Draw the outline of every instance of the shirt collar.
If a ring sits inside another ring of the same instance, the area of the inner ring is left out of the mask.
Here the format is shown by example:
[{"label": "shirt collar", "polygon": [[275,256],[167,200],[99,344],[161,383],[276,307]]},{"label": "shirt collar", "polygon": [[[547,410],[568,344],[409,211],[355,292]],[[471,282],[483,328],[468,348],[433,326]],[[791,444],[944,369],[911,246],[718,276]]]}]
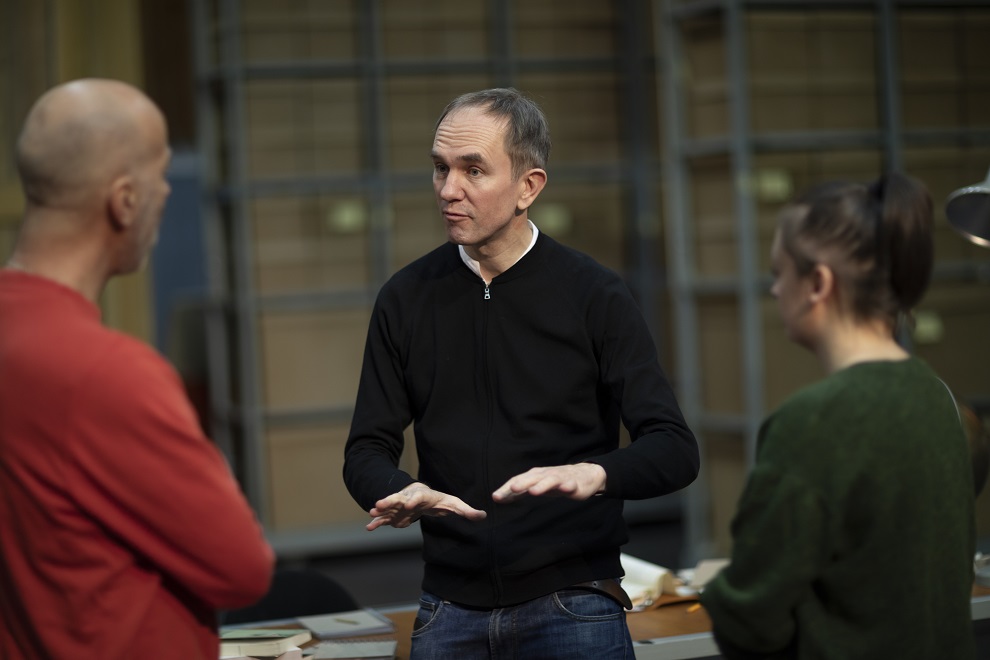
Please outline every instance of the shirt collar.
[{"label": "shirt collar", "polygon": [[[479,262],[473,259],[467,254],[465,249],[462,245],[458,245],[458,251],[463,262],[476,274],[484,280],[484,278],[481,274],[480,266]],[[539,230],[531,220],[527,220],[532,232],[532,237],[530,243],[526,249],[519,257],[516,262],[528,253],[534,246],[538,238]]]}]

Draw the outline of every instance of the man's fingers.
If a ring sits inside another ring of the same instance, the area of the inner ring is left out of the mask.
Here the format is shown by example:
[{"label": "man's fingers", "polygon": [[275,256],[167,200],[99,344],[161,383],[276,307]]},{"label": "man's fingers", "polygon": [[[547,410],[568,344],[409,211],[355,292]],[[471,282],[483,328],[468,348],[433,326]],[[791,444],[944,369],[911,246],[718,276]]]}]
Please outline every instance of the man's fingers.
[{"label": "man's fingers", "polygon": [[534,468],[510,479],[493,493],[493,499],[500,503],[512,502],[526,495],[535,496],[558,496],[576,499],[588,499],[603,482],[601,475],[605,473],[600,467],[589,464]]},{"label": "man's fingers", "polygon": [[483,510],[479,510],[462,503],[463,506],[452,512],[466,519],[474,521],[484,519],[487,517],[487,513]]},{"label": "man's fingers", "polygon": [[374,519],[365,526],[369,532],[384,525],[400,528],[407,527],[424,515],[441,517],[453,514],[472,520],[486,519],[487,513],[469,506],[458,498],[422,487],[411,491],[401,492],[383,499],[376,503],[376,507],[368,512]]},{"label": "man's fingers", "polygon": [[383,516],[376,516],[371,522],[366,525],[366,529],[369,531],[372,531],[383,525],[387,523],[387,518]]},{"label": "man's fingers", "polygon": [[545,479],[544,469],[540,468],[534,468],[524,473],[516,476],[510,479],[493,493],[493,497],[496,501],[503,502],[508,502],[513,501],[528,494],[541,494],[534,492],[534,487]]}]

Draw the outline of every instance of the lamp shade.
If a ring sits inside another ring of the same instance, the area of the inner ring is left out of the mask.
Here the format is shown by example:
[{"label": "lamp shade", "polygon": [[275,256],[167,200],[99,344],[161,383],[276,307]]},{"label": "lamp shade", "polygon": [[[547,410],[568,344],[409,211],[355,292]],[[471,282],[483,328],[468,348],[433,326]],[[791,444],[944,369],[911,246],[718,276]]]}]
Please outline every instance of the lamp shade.
[{"label": "lamp shade", "polygon": [[973,243],[986,247],[990,247],[990,172],[987,179],[980,183],[964,187],[950,194],[946,202],[946,213],[949,224],[960,234]]}]

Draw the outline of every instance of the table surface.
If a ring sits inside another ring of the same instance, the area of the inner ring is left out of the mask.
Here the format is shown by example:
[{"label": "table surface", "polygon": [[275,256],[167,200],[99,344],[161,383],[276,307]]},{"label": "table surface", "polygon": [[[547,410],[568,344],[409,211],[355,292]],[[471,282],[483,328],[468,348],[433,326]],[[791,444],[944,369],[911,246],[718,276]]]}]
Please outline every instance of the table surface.
[{"label": "table surface", "polygon": [[[627,613],[627,620],[637,660],[651,660],[658,657],[667,660],[677,660],[717,655],[718,651],[711,635],[711,621],[704,608],[696,607],[696,602],[672,597],[665,603],[647,610]],[[408,660],[410,653],[410,638],[417,608],[413,605],[403,607],[385,608],[377,610],[395,623],[395,632],[387,635],[374,635],[350,639],[397,639],[396,660]],[[990,619],[990,588],[974,585],[972,607],[973,619]]]}]

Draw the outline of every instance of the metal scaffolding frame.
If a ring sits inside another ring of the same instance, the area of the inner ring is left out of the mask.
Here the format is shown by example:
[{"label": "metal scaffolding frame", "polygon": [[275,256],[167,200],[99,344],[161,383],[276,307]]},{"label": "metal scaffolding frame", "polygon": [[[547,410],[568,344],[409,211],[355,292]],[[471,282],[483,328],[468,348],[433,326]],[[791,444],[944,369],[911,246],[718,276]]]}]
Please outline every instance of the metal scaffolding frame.
[{"label": "metal scaffolding frame", "polygon": [[[665,140],[664,161],[667,252],[671,275],[670,288],[675,325],[673,342],[678,358],[677,381],[680,385],[680,402],[704,452],[706,434],[716,432],[741,434],[748,466],[755,458],[757,432],[767,411],[763,395],[765,382],[760,303],[767,289],[767,277],[758,272],[756,214],[751,182],[754,153],[869,148],[881,150],[886,169],[900,169],[904,146],[953,145],[990,145],[990,127],[961,129],[905,130],[901,124],[896,22],[898,10],[988,8],[987,0],[950,1],[916,0],[655,0],[657,52],[663,54],[662,121]],[[814,131],[755,134],[750,130],[745,13],[754,10],[796,11],[819,10],[860,10],[874,12],[877,26],[879,94],[882,118],[880,130]],[[715,155],[728,156],[732,173],[739,273],[728,277],[699,276],[695,267],[689,164],[693,159]],[[723,136],[689,139],[685,115],[682,27],[687,20],[714,15],[721,20],[726,44],[725,67],[728,87],[730,132]],[[706,297],[733,295],[739,304],[744,413],[737,415],[718,414],[705,409],[699,344],[698,302]],[[685,509],[687,541],[683,566],[716,555],[712,531],[710,485],[703,459],[702,475],[689,489]],[[938,263],[934,276],[936,280],[974,281],[981,276],[979,263]]]},{"label": "metal scaffolding frame", "polygon": [[[610,182],[623,186],[627,277],[659,344],[663,336],[657,301],[666,279],[655,257],[659,231],[657,200],[660,172],[657,153],[641,138],[656,129],[644,108],[653,96],[655,69],[652,53],[643,53],[637,35],[647,21],[643,10],[650,7],[645,0],[617,0],[619,52],[613,57],[583,58],[520,58],[514,50],[512,0],[488,0],[489,53],[476,60],[389,60],[383,55],[381,1],[363,0],[357,4],[360,53],[354,61],[244,62],[239,0],[189,1],[194,39],[199,151],[203,159],[204,193],[202,205],[209,264],[210,303],[207,318],[212,434],[230,460],[277,551],[283,556],[316,552],[357,551],[418,542],[418,537],[385,527],[374,534],[333,527],[295,532],[272,532],[264,431],[266,426],[348,420],[351,408],[321,408],[293,411],[265,410],[262,395],[258,329],[258,313],[370,307],[377,291],[390,274],[391,237],[388,220],[394,193],[422,188],[422,173],[390,171],[388,165],[384,83],[387,77],[432,74],[488,73],[495,85],[512,86],[523,72],[608,72],[622,73],[623,160],[617,165],[554,166],[555,182]],[[358,192],[370,202],[370,286],[351,290],[259,295],[253,285],[254,263],[248,204],[252,200],[281,194],[313,195],[338,191]],[[245,83],[265,79],[343,79],[359,81],[368,139],[363,143],[367,167],[358,174],[255,178],[249,177],[245,117]]]}]

